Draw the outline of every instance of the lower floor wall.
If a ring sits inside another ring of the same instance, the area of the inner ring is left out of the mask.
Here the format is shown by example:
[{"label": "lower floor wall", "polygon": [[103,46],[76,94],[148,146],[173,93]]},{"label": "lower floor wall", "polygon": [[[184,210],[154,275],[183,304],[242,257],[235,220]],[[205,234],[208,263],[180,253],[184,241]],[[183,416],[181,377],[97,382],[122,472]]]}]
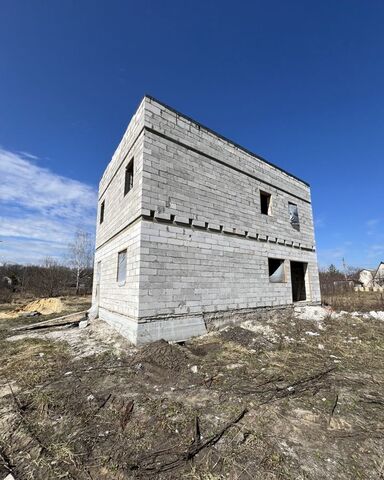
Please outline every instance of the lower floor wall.
[{"label": "lower floor wall", "polygon": [[[291,265],[295,267],[297,263],[304,263],[305,301],[320,302],[320,291],[316,252],[292,247],[268,240],[264,241],[202,229],[172,225],[158,222],[143,221],[141,231],[139,317],[148,319],[160,315],[191,314],[272,306],[288,305],[293,303],[292,279],[297,273],[291,271]],[[282,277],[276,280],[271,276],[269,259],[282,261]]]},{"label": "lower floor wall", "polygon": [[[137,222],[104,244],[97,247],[95,252],[94,271],[92,302],[93,308],[111,312],[124,317],[122,318],[138,318],[139,282],[140,258],[140,240],[141,222]],[[126,273],[124,281],[119,281],[117,274],[119,252],[126,251]]]},{"label": "lower floor wall", "polygon": [[[205,333],[209,329],[232,322],[246,319],[266,307],[281,307],[292,305],[294,300],[302,300],[309,303],[320,303],[320,293],[316,252],[280,244],[268,237],[261,239],[225,234],[219,230],[214,231],[146,220],[141,220],[96,253],[96,263],[101,262],[101,273],[98,299],[97,290],[94,286],[94,303],[98,302],[99,317],[112,325],[123,335],[136,344],[148,343],[162,338],[169,341],[182,341]],[[127,276],[124,285],[118,285],[116,274],[118,251],[127,248]],[[272,271],[279,264],[278,276]],[[292,281],[296,286],[296,291],[292,287]],[[304,276],[300,284],[300,275]]]}]

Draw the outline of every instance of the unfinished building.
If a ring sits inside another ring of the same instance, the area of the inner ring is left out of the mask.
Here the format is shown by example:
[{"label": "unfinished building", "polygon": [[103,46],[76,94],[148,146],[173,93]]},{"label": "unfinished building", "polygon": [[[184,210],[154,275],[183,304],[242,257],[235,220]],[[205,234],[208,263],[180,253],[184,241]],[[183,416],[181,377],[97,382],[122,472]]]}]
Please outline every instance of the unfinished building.
[{"label": "unfinished building", "polygon": [[171,341],[181,341],[206,332],[207,325],[244,317],[262,307],[290,305],[295,302],[320,302],[320,294],[310,192],[308,184],[256,155],[149,96],[145,96],[129,124],[122,140],[101,179],[99,189],[93,297],[93,310],[135,344],[141,344],[162,338]]}]

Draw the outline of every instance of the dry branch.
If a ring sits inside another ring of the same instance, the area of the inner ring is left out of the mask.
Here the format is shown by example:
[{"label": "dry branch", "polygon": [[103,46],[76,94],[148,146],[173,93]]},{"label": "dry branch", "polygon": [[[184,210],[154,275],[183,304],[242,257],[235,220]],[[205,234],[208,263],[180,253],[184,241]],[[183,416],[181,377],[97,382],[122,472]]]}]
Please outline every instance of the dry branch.
[{"label": "dry branch", "polygon": [[201,440],[200,429],[198,417],[195,418],[194,433],[194,438],[192,442],[187,448],[180,451],[173,447],[153,452],[138,459],[137,463],[129,465],[129,470],[134,470],[143,473],[156,475],[162,472],[173,470],[179,468],[187,462],[192,459],[200,452],[204,449],[213,446],[220,440],[227,430],[240,421],[248,411],[245,408],[241,413],[216,433],[203,442]]},{"label": "dry branch", "polygon": [[123,431],[124,431],[127,424],[132,415],[133,410],[134,406],[134,402],[135,401],[131,400],[129,401],[128,401],[124,408],[124,412],[123,413],[120,421],[120,425]]}]

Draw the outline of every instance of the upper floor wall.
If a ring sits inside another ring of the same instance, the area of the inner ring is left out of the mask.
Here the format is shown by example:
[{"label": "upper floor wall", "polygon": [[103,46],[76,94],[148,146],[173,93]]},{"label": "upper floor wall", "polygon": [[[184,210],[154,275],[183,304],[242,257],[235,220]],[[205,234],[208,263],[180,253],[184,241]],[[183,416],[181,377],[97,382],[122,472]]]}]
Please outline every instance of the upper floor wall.
[{"label": "upper floor wall", "polygon": [[[96,249],[102,245],[138,217],[141,213],[141,209],[143,157],[144,113],[144,99],[132,118],[122,139],[104,173],[99,184],[98,206],[96,236]],[[128,193],[125,185],[126,181],[126,169],[133,165],[133,180]],[[103,219],[101,218],[103,209]]]},{"label": "upper floor wall", "polygon": [[[309,186],[304,182],[272,165],[150,97],[144,97],[100,181],[96,239],[96,247],[100,247],[142,214],[150,215],[150,211],[179,219],[222,226],[225,231],[245,231],[296,242],[308,248],[314,247],[313,221]],[[289,203],[297,205],[301,229],[294,228],[290,221]],[[133,187],[126,193],[126,168],[133,161]],[[270,196],[268,214],[262,214],[261,191]],[[101,209],[105,218],[101,221]]]},{"label": "upper floor wall", "polygon": [[[309,186],[304,182],[255,156],[151,98],[145,97],[145,124],[142,205],[144,209],[176,216],[176,222],[178,217],[221,225],[228,230],[245,231],[278,237],[300,243],[311,249],[314,244],[314,232]],[[297,206],[300,225],[299,229],[293,227],[290,221],[289,203]],[[261,193],[270,195],[268,214],[262,214]]]}]

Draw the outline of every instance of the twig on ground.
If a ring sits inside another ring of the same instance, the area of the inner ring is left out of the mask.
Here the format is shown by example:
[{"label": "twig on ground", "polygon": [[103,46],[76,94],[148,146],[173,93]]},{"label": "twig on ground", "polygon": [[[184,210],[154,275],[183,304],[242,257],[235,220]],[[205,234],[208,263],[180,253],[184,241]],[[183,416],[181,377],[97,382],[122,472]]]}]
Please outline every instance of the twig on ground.
[{"label": "twig on ground", "polygon": [[15,467],[8,456],[3,447],[0,444],[0,460],[2,465],[8,472],[14,476],[15,476]]},{"label": "twig on ground", "polygon": [[331,420],[333,416],[335,411],[338,404],[338,401],[339,397],[337,393],[335,399],[330,415],[329,420],[330,423],[331,421]]},{"label": "twig on ground", "polygon": [[129,420],[131,418],[134,406],[134,402],[133,400],[129,400],[125,406],[123,414],[120,421],[120,425],[123,431],[124,431]]},{"label": "twig on ground", "polygon": [[[230,428],[241,420],[247,412],[245,408],[238,416],[224,426],[223,428],[203,442],[201,440],[200,430],[198,417],[195,418],[194,433],[194,438],[192,442],[185,450],[179,451],[175,451],[174,447],[153,452],[138,459],[138,462],[129,466],[129,470],[135,470],[149,474],[159,474],[159,473],[179,468],[184,464],[195,457],[199,452],[206,448],[213,446],[219,441],[229,428]],[[171,457],[160,462],[161,457],[168,457]]]}]

